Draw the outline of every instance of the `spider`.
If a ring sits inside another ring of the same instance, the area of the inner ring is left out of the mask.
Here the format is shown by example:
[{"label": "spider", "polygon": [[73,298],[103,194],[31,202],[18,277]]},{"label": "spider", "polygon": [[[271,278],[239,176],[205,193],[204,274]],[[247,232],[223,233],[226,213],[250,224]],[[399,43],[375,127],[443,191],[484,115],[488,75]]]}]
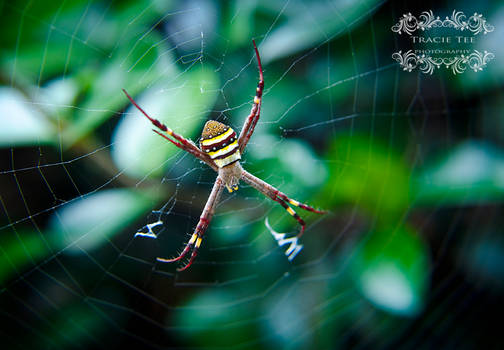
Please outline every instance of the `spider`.
[{"label": "spider", "polygon": [[[298,222],[301,227],[300,231],[296,238],[300,237],[305,231],[305,223],[289,205],[289,204],[314,213],[325,214],[326,211],[319,210],[290,198],[276,188],[251,174],[242,168],[240,161],[242,155],[253,133],[260,116],[261,102],[264,86],[263,72],[259,52],[253,39],[253,45],[257,59],[259,74],[259,81],[251,110],[245,122],[239,135],[229,126],[214,120],[207,121],[203,129],[198,148],[195,143],[176,133],[158,120],[151,117],[140,107],[126,91],[122,89],[128,99],[160,131],[153,129],[153,131],[183,150],[191,154],[205,163],[218,173],[217,177],[194,232],[180,255],[171,259],[157,257],[157,261],[168,263],[176,262],[184,258],[192,248],[192,253],[187,264],[176,271],[182,271],[190,267],[197,255],[198,250],[202,242],[203,236],[209,225],[223,189],[227,188],[231,192],[238,189],[239,181],[242,180],[266,196],[277,202]],[[146,226],[147,233],[138,231],[137,235],[156,237],[151,228],[162,224],[161,220]]]}]

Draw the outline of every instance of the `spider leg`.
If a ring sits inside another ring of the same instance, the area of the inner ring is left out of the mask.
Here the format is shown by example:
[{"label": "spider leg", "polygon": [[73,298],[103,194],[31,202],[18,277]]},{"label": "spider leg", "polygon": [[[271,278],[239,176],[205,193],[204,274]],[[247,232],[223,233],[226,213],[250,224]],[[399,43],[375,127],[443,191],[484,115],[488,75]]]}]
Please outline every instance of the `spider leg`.
[{"label": "spider leg", "polygon": [[163,134],[158,131],[154,130],[157,133],[174,144],[176,146],[190,153],[196,157],[204,162],[217,172],[218,168],[214,163],[208,155],[203,152],[192,142],[179,135],[169,128],[164,124],[158,120],[149,116],[133,99],[127,92],[124,88],[122,90],[126,96],[130,101],[153,125],[178,141],[178,142],[175,141]]},{"label": "spider leg", "polygon": [[[196,157],[199,158],[199,155],[192,150],[193,149],[188,149],[184,148],[184,146],[178,142],[174,141],[167,136],[158,131],[154,129],[152,129],[153,131],[162,137],[166,139],[172,143],[176,146],[186,151]],[[214,166],[213,162],[212,164],[206,162],[207,164],[213,168]],[[217,168],[213,170],[219,171],[217,170]]]},{"label": "spider leg", "polygon": [[299,202],[290,198],[282,192],[277,190],[276,195],[286,202],[290,204],[300,208],[304,210],[319,214],[326,214],[327,212],[328,211],[316,209],[306,204],[302,203]]},{"label": "spider leg", "polygon": [[297,236],[298,237],[302,236],[303,235],[305,230],[306,224],[302,218],[290,207],[289,207],[287,203],[278,197],[277,195],[273,194],[270,198],[279,203],[290,215],[294,217],[295,220],[299,223],[301,227],[300,231]]},{"label": "spider leg", "polygon": [[289,198],[283,193],[271,185],[249,173],[249,172],[243,170],[241,179],[253,187],[260,192],[277,202],[300,224],[301,228],[299,233],[296,237],[300,237],[304,232],[306,225],[304,221],[287,203],[294,205],[308,211],[320,214],[325,214],[327,211],[318,210],[312,207]]},{"label": "spider leg", "polygon": [[179,261],[185,257],[192,248],[192,252],[190,258],[187,264],[181,268],[177,269],[177,271],[182,271],[190,267],[197,255],[198,250],[202,242],[202,238],[208,227],[212,218],[215,208],[224,187],[224,183],[220,177],[217,177],[209,197],[207,201],[195,230],[189,241],[180,255],[175,258],[169,259],[161,258],[157,257],[157,261],[168,263]]},{"label": "spider leg", "polygon": [[170,263],[175,262],[183,258],[190,250],[194,244],[194,243],[197,239],[197,235],[195,234],[194,233],[191,237],[191,238],[180,255],[175,258],[169,259],[157,257],[157,259],[155,260],[166,263]]},{"label": "spider leg", "polygon": [[259,72],[259,81],[258,85],[256,89],[256,94],[254,98],[254,103],[252,107],[251,111],[244,124],[239,136],[238,141],[239,145],[240,153],[243,154],[245,148],[254,131],[256,125],[258,121],[260,116],[261,100],[264,87],[264,82],[262,66],[259,53],[254,40],[253,39],[253,44],[257,59]]}]

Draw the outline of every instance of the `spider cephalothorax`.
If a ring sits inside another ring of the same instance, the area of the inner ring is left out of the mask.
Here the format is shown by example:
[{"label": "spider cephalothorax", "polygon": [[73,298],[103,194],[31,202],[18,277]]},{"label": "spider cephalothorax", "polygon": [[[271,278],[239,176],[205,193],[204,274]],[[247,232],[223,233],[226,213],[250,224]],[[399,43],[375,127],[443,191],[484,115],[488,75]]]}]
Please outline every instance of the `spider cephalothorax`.
[{"label": "spider cephalothorax", "polygon": [[200,141],[200,149],[210,156],[219,169],[218,172],[229,192],[238,189],[238,185],[242,172],[242,168],[239,162],[241,158],[236,132],[230,127],[222,123],[210,119],[204,126]]},{"label": "spider cephalothorax", "polygon": [[[208,121],[204,126],[200,141],[200,149],[191,141],[179,135],[158,120],[150,117],[129,95],[123,88],[123,90],[130,101],[158,128],[165,133],[154,131],[178,147],[186,151],[204,162],[218,173],[215,183],[201,215],[195,230],[181,254],[174,259],[156,258],[161,262],[173,262],[181,260],[192,248],[192,253],[188,263],[178,271],[187,269],[192,263],[202,242],[202,238],[211,220],[222,191],[226,187],[230,192],[238,189],[238,182],[242,180],[266,196],[277,202],[286,209],[288,213],[296,219],[301,226],[301,230],[297,237],[303,234],[305,227],[305,223],[289,205],[289,204],[311,212],[322,214],[326,213],[292,199],[272,186],[243,169],[239,162],[249,140],[252,135],[260,115],[261,102],[264,86],[263,73],[259,53],[254,41],[253,42],[259,69],[259,82],[251,111],[244,124],[238,138],[235,131],[225,124],[212,120]],[[138,232],[137,235],[156,238],[152,228],[163,223],[159,220],[156,222],[148,225]]]}]

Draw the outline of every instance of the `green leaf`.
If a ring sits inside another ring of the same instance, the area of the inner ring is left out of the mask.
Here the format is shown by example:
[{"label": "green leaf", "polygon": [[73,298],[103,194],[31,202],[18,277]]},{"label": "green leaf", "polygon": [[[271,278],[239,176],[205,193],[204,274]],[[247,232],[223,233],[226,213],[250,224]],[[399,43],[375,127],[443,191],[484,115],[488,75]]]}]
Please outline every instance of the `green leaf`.
[{"label": "green leaf", "polygon": [[357,2],[351,1],[335,2],[328,8],[326,3],[312,2],[296,2],[289,4],[290,8],[287,8],[287,13],[293,14],[287,18],[285,22],[276,26],[261,44],[261,57],[264,63],[288,56],[311,47],[316,46],[327,40],[347,31],[356,23],[364,19],[371,14],[381,2],[377,0],[362,0]]},{"label": "green leaf", "polygon": [[[260,170],[268,170],[263,176],[268,176],[275,175],[283,179],[287,186],[290,184],[297,184],[292,187],[299,188],[299,193],[303,193],[311,187],[317,187],[322,185],[327,180],[328,172],[324,163],[317,156],[309,144],[299,139],[289,139],[280,141],[280,139],[270,134],[263,133],[259,133],[254,136],[253,142],[248,145],[246,157],[252,157],[257,160],[253,165],[253,169]],[[302,160],[302,166],[300,166],[300,160]]]},{"label": "green leaf", "polygon": [[109,240],[122,229],[126,227],[152,207],[152,202],[146,195],[126,189],[112,189],[95,192],[82,197],[60,207],[50,220],[50,229],[54,234],[51,241],[59,245],[58,249],[63,249],[68,253],[80,253],[84,250],[96,249]]},{"label": "green leaf", "polygon": [[64,130],[63,137],[66,146],[70,146],[84,137],[116,113],[127,101],[120,89],[124,88],[133,94],[156,82],[165,80],[172,81],[178,72],[171,53],[166,47],[160,37],[154,33],[136,42],[132,37],[117,49],[113,58],[109,60],[95,73],[96,77],[92,80],[85,100],[76,111],[75,119],[69,127]]},{"label": "green leaf", "polygon": [[[144,92],[136,101],[149,115],[160,120],[180,135],[189,138],[196,131],[202,129],[205,118],[214,104],[218,93],[218,77],[212,69],[206,69],[198,65],[191,70],[185,73],[182,79],[162,84],[162,91],[160,86],[156,86]],[[117,166],[131,176],[143,177],[147,174],[161,174],[168,160],[181,150],[152,131],[154,127],[141,113],[135,106],[131,105],[123,118],[118,124],[113,136],[113,144],[112,155]],[[122,92],[122,99],[127,100]]]},{"label": "green leaf", "polygon": [[426,167],[424,171],[416,177],[415,186],[416,202],[420,204],[431,204],[441,201],[446,204],[458,204],[479,203],[483,200],[494,201],[502,201],[504,197],[504,152],[490,144],[484,142],[468,141],[456,147],[438,161]]},{"label": "green leaf", "polygon": [[331,181],[328,182],[319,199],[325,207],[332,207],[339,204],[348,203],[356,204],[373,214],[380,214],[395,221],[400,214],[409,206],[410,178],[409,171],[398,155],[393,150],[382,145],[379,140],[374,140],[361,136],[355,135],[351,137],[338,136],[330,149],[327,159],[331,160],[330,175]]},{"label": "green leaf", "polygon": [[352,273],[360,291],[369,301],[379,308],[394,314],[412,316],[421,311],[425,302],[425,296],[428,284],[429,261],[425,244],[411,228],[401,226],[397,228],[382,228],[369,234],[364,240],[352,261]]},{"label": "green leaf", "polygon": [[59,120],[68,120],[68,118],[74,110],[74,106],[79,90],[79,85],[75,78],[58,78],[49,82],[42,88],[38,92],[34,99],[40,104],[40,108],[44,110],[48,116],[54,118],[54,124],[59,124]]},{"label": "green leaf", "polygon": [[171,4],[165,1],[155,3],[145,0],[109,5],[97,2],[93,3],[81,0],[59,2],[48,2],[28,1],[25,5],[3,6],[3,28],[18,28],[19,30],[4,30],[0,39],[3,50],[0,54],[0,66],[9,77],[13,76],[17,82],[28,81],[39,86],[43,84],[46,79],[63,74],[66,76],[107,61],[122,45],[132,45],[158,21],[160,17],[166,14]]},{"label": "green leaf", "polygon": [[254,11],[257,3],[248,1],[235,0],[230,3],[229,19],[221,22],[226,32],[225,37],[229,39],[229,45],[235,46],[242,45],[250,45],[251,39],[252,38],[251,33],[253,27]]},{"label": "green leaf", "polygon": [[7,147],[22,145],[37,145],[49,143],[54,139],[55,131],[52,125],[41,111],[36,108],[36,105],[30,102],[18,91],[12,88],[6,87],[0,87],[0,125],[3,125],[0,129],[0,146]]},{"label": "green leaf", "polygon": [[0,251],[0,285],[4,285],[7,281],[15,275],[23,272],[30,264],[36,264],[45,257],[51,253],[51,249],[41,233],[36,231],[23,231],[16,231],[16,237],[12,237],[6,233],[3,236]]},{"label": "green leaf", "polygon": [[178,309],[174,316],[175,323],[178,329],[177,334],[182,336],[192,344],[207,347],[224,347],[241,343],[254,338],[253,329],[248,325],[238,324],[244,319],[246,319],[251,312],[248,304],[235,304],[237,296],[229,293],[223,290],[207,289],[197,294],[190,299],[184,307]]},{"label": "green leaf", "polygon": [[[82,65],[86,62],[96,60],[97,52],[80,43],[76,43],[73,47],[71,37],[67,37],[60,34],[56,39],[53,35],[47,43],[41,40],[28,43],[22,46],[17,53],[5,54],[0,57],[1,69],[7,72],[9,77],[13,76],[14,80],[19,83],[24,83],[29,82],[36,86],[42,85],[47,79],[63,73],[65,70],[69,71]],[[68,58],[70,45],[72,47],[71,52],[71,57],[77,57],[70,60]]]}]

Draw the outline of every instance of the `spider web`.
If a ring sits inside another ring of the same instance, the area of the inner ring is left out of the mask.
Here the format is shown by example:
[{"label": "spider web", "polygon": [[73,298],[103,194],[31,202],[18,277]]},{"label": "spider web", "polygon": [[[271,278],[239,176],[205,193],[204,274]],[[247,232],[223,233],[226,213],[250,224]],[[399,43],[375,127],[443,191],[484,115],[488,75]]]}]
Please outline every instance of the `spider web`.
[{"label": "spider web", "polygon": [[[174,3],[57,1],[45,8],[30,0],[22,3],[3,3],[5,40],[1,71],[2,165],[0,172],[2,280],[0,294],[2,325],[0,332],[5,348],[43,347],[118,348],[126,345],[147,348],[345,348],[491,347],[502,294],[502,168],[502,91],[498,64],[487,71],[455,77],[450,72],[437,71],[431,76],[403,71],[389,56],[402,47],[402,40],[389,29],[405,12],[420,13],[426,8],[386,1],[336,2],[267,1],[222,3],[197,1]],[[202,126],[210,117],[230,125],[239,132],[251,105],[258,76],[251,38],[257,41],[265,72],[265,87],[261,117],[244,156],[243,167],[295,199],[331,211],[324,217],[295,209],[308,223],[301,252],[291,263],[268,229],[266,219],[276,231],[295,236],[298,225],[282,208],[245,185],[232,194],[224,193],[193,267],[182,273],[175,272],[176,265],[156,262],[156,257],[174,257],[192,234],[216,176],[213,171],[151,132],[149,124],[128,102],[119,89],[126,88],[149,114],[158,118],[179,133],[196,141]],[[504,28],[503,11],[497,4],[475,9],[462,2],[433,3],[430,8],[444,15],[456,8],[485,14],[497,29]],[[156,240],[133,235],[145,225],[159,221]],[[481,44],[495,51],[498,33],[489,33]]]}]

